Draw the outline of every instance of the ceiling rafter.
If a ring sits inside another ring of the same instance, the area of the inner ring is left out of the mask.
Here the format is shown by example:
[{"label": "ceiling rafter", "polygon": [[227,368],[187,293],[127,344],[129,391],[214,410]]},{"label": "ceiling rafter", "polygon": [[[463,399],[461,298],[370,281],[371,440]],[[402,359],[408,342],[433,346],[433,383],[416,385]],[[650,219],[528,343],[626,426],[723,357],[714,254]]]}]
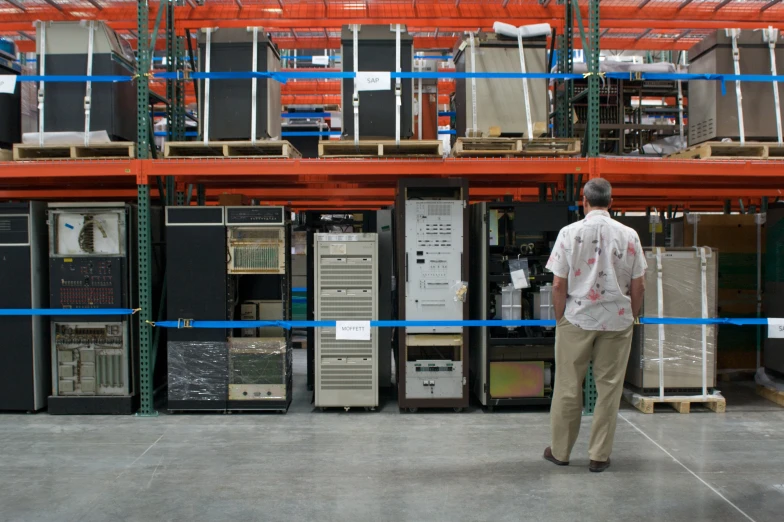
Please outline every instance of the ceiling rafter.
[{"label": "ceiling rafter", "polygon": [[5,0],[7,3],[20,10],[24,12],[28,11],[27,10],[25,6],[21,4],[22,3],[18,0]]},{"label": "ceiling rafter", "polygon": [[716,12],[718,11],[731,2],[733,0],[723,0],[714,8],[714,12]]}]

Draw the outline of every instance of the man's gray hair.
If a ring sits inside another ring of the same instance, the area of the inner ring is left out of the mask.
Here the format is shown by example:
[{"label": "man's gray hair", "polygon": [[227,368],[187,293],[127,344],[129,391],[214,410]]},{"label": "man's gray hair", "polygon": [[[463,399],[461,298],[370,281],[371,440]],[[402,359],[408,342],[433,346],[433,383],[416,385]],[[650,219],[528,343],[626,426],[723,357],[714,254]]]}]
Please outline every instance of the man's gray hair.
[{"label": "man's gray hair", "polygon": [[612,186],[606,179],[600,178],[594,178],[586,183],[583,192],[588,203],[591,207],[600,208],[607,208],[610,206],[612,198]]}]

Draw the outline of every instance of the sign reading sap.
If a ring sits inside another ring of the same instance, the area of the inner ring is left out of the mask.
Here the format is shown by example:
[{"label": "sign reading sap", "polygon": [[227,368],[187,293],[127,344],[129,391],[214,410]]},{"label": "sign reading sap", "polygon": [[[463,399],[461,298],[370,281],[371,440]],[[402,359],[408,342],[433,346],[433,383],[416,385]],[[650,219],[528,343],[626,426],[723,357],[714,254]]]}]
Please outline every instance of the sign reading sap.
[{"label": "sign reading sap", "polygon": [[784,338],[784,319],[778,318],[769,318],[768,321],[769,328],[768,329],[768,338]]},{"label": "sign reading sap", "polygon": [[17,75],[0,75],[0,93],[11,94],[15,92],[17,80]]},{"label": "sign reading sap", "polygon": [[356,73],[357,86],[359,91],[366,91],[391,90],[391,77],[390,72],[379,72],[361,71]]},{"label": "sign reading sap", "polygon": [[363,340],[367,341],[371,340],[371,332],[370,321],[336,321],[336,340]]}]

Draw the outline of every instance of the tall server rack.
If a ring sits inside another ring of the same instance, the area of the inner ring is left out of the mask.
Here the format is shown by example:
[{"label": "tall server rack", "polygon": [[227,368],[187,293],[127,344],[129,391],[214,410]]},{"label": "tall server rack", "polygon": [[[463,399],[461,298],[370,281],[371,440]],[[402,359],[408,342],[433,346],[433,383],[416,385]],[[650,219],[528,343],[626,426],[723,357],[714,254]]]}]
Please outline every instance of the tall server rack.
[{"label": "tall server rack", "polygon": [[[450,179],[436,180],[409,179],[399,181],[396,207],[399,302],[399,318],[403,320],[441,321],[468,319],[468,265],[469,261],[468,240],[468,181],[464,179]],[[468,330],[458,326],[414,326],[399,329],[398,378],[398,407],[415,411],[421,407],[443,408],[450,407],[458,411],[468,406]]]},{"label": "tall server rack", "polygon": [[[358,91],[359,114],[358,119],[360,136],[365,139],[395,138],[396,128],[397,97],[394,85],[390,90]],[[396,37],[395,26],[358,26],[357,71],[396,71]],[[400,90],[400,137],[404,139],[413,136],[413,80],[402,78]],[[354,78],[345,78],[342,82],[342,100],[345,116],[343,122],[343,133],[350,138],[354,136]],[[341,56],[344,72],[354,72],[354,35],[350,26],[344,26],[341,33]],[[401,45],[400,58],[402,71],[413,71],[413,36],[407,33],[403,27],[401,33]]]},{"label": "tall server rack", "polygon": [[[136,303],[136,254],[132,249],[134,241],[135,208],[123,203],[52,203],[48,208],[49,239],[50,307],[57,308],[101,309],[112,308],[134,308]],[[129,414],[133,412],[137,395],[136,349],[138,322],[134,316],[114,316],[86,315],[78,318],[59,316],[51,317],[52,394],[49,398],[48,411],[54,414],[104,413],[111,414]]]},{"label": "tall server rack", "polygon": [[[229,319],[226,234],[223,207],[166,207],[167,315],[168,319],[223,320]],[[173,411],[225,411],[228,398],[228,354],[226,329],[183,329],[169,329],[167,350],[168,366],[168,410]]]},{"label": "tall server rack", "polygon": [[[291,254],[291,212],[282,206],[225,206],[227,258],[228,289],[229,319],[290,320],[292,315]],[[280,327],[234,329],[228,341],[228,394],[227,409],[235,411],[266,410],[286,412],[292,400],[292,355],[291,330]]]},{"label": "tall server rack", "polygon": [[[496,202],[471,205],[471,231],[475,246],[471,262],[471,318],[481,320],[504,319],[512,320],[533,319],[554,319],[552,300],[553,274],[544,270],[559,230],[570,222],[573,215],[568,203],[549,202],[541,203]],[[554,328],[538,327],[482,327],[471,328],[470,337],[474,353],[471,359],[471,374],[472,386],[482,405],[491,410],[496,406],[545,405],[551,402],[554,379]],[[513,284],[512,273],[520,274],[523,269],[523,277]]]},{"label": "tall server rack", "polygon": [[[378,309],[378,247],[377,234],[315,234],[315,247],[316,320],[332,320],[369,321],[377,319]],[[368,409],[378,407],[379,393],[378,377],[379,359],[379,339],[377,330],[371,330],[370,340],[344,340],[336,338],[336,328],[319,326],[316,330],[316,371],[315,406],[320,408],[333,407],[364,407]]]},{"label": "tall server rack", "polygon": [[[312,210],[299,213],[300,223],[304,226],[306,233],[306,268],[307,272],[306,279],[307,320],[311,321],[315,319],[315,266],[312,261],[315,256],[314,246],[316,233],[369,233],[377,230],[376,211],[366,210],[355,211],[349,210],[338,211],[334,210]],[[315,391],[315,329],[309,327],[306,331],[307,357],[307,391]],[[385,380],[389,381],[392,377],[388,373],[380,378],[383,388]],[[380,352],[382,356],[385,350],[389,356],[390,348],[380,344]],[[391,270],[391,264],[382,262],[379,268]],[[382,364],[380,370],[385,369]],[[386,310],[382,306],[381,311]]]},{"label": "tall server rack", "polygon": [[[42,202],[0,203],[0,308],[15,308],[28,309],[47,308],[48,298],[46,206]],[[50,338],[48,320],[41,316],[16,317],[0,315],[0,331],[4,332],[0,346],[0,411],[36,411],[45,407],[51,384],[50,377]]]},{"label": "tall server rack", "polygon": [[[281,82],[272,78],[255,79],[225,79],[217,81],[202,80],[199,89],[200,98],[199,114],[203,114],[199,121],[203,135],[214,141],[241,140],[246,141],[254,137],[260,139],[279,138],[281,130]],[[201,72],[239,72],[256,71],[265,73],[280,71],[280,56],[276,46],[261,28],[249,28],[211,28],[209,34],[209,40],[205,29],[199,36],[199,67]]]}]

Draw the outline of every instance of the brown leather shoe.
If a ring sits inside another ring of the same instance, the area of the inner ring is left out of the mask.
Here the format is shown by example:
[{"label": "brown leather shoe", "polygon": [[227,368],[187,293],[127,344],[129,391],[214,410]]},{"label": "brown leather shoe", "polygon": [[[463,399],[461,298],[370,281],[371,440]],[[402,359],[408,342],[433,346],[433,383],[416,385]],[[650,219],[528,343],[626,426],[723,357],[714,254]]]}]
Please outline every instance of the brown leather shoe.
[{"label": "brown leather shoe", "polygon": [[603,461],[598,461],[590,460],[589,467],[589,472],[596,472],[596,473],[605,471],[606,469],[610,467],[610,460],[608,457],[607,461],[601,462]]},{"label": "brown leather shoe", "polygon": [[555,458],[551,450],[551,447],[547,447],[544,451],[543,457],[544,459],[553,463],[559,466],[566,466],[570,465],[568,461],[561,461]]}]

